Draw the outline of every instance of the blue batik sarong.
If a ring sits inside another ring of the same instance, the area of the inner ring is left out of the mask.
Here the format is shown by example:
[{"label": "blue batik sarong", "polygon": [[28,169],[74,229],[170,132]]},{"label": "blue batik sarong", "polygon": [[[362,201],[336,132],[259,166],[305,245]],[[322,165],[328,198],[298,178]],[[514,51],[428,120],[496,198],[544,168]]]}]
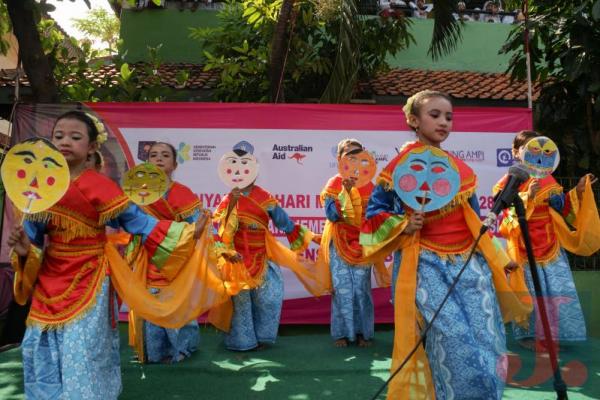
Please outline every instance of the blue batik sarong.
[{"label": "blue batik sarong", "polygon": [[374,334],[374,308],[371,290],[371,267],[352,266],[342,259],[338,254],[332,241],[330,245],[330,267],[332,283],[334,291],[332,296],[331,313],[331,334],[334,340],[345,338],[355,342],[357,334],[361,334],[366,341],[372,339]]},{"label": "blue batik sarong", "polygon": [[[581,306],[572,275],[570,266],[565,252],[561,249],[556,258],[542,267],[538,266],[538,273],[548,315],[553,341],[583,341],[587,339],[585,322]],[[516,339],[537,338],[541,340],[545,339],[536,302],[534,303],[536,312],[531,314],[527,330],[513,323],[513,334]],[[531,295],[535,296],[534,288],[530,269],[527,263],[524,267],[526,284]]]},{"label": "blue batik sarong", "polygon": [[[483,256],[475,254],[428,333],[426,340],[426,350],[434,382],[437,400],[465,399],[501,399],[504,388],[507,367],[505,331],[490,271]],[[426,321],[430,320],[442,301],[464,262],[463,256],[441,257],[436,253],[423,249],[420,253],[417,275],[417,288],[416,299],[418,310]],[[396,269],[401,263],[394,263]],[[401,303],[394,307],[402,307]]]},{"label": "blue batik sarong", "polygon": [[101,290],[96,297],[96,303],[79,318],[62,326],[43,331],[34,325],[27,328],[22,344],[25,394],[28,399],[95,399],[101,400],[116,399],[121,391],[121,383],[118,329],[112,327],[109,312],[109,303],[113,306],[115,316],[118,311],[115,296],[110,297],[109,278],[105,278]]},{"label": "blue batik sarong", "polygon": [[283,280],[279,266],[269,261],[264,279],[261,285],[253,289],[241,291],[238,295],[232,297],[233,303],[233,313],[230,331],[226,334],[224,340],[226,348],[231,350],[242,351],[253,349],[262,343],[274,343],[277,336],[283,300]]},{"label": "blue batik sarong", "polygon": [[[172,329],[164,328],[144,320],[144,342],[147,361],[151,363],[167,361],[172,362],[177,362],[189,356],[198,349],[199,339],[199,327],[198,322],[194,320],[178,329]],[[149,291],[154,294],[158,293],[159,289],[153,288]]]}]

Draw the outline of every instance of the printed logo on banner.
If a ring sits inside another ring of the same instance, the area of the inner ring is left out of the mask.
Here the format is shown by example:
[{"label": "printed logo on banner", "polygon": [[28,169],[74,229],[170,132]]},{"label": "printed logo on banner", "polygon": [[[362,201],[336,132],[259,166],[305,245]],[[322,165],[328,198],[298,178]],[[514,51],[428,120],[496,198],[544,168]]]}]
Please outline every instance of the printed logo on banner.
[{"label": "printed logo on banner", "polygon": [[[177,163],[182,164],[186,161],[190,160],[190,154],[191,146],[184,142],[180,142],[176,149],[176,153]],[[149,156],[149,151],[151,147],[157,141],[138,141],[138,147],[137,158],[142,161],[147,161]]]},{"label": "printed logo on banner", "polygon": [[389,161],[390,157],[387,153],[379,153],[376,151],[370,151],[374,158],[377,163],[377,164],[382,163],[386,163]]},{"label": "printed logo on banner", "polygon": [[304,160],[307,156],[306,152],[307,153],[313,152],[313,147],[301,144],[295,145],[291,145],[287,144],[283,145],[274,144],[272,150],[273,152],[272,159],[277,160],[284,160],[288,159],[296,161],[297,164],[303,165]]},{"label": "printed logo on banner", "polygon": [[151,147],[155,142],[156,141],[139,141],[138,144],[137,158],[142,161],[147,161],[148,157],[148,153]]},{"label": "printed logo on banner", "polygon": [[209,161],[213,158],[211,156],[217,145],[193,145],[192,156],[192,161]]},{"label": "printed logo on banner", "polygon": [[485,161],[485,152],[482,150],[449,150],[453,155],[463,161],[468,162],[481,162]]},{"label": "printed logo on banner", "polygon": [[514,162],[514,160],[512,154],[512,149],[508,148],[497,148],[497,166],[500,167],[507,167],[511,166]]},{"label": "printed logo on banner", "polygon": [[191,149],[190,145],[184,142],[180,142],[177,151],[177,163],[182,164],[186,161],[190,160],[190,156],[189,154]]}]

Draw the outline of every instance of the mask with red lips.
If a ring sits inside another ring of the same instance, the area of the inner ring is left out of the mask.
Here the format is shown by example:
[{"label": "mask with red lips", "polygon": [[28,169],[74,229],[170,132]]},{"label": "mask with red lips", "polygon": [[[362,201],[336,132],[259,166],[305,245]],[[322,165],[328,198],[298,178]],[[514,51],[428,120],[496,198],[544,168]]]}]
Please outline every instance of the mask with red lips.
[{"label": "mask with red lips", "polygon": [[398,163],[393,173],[394,190],[405,204],[415,210],[422,210],[428,212],[440,209],[449,203],[458,192],[460,185],[460,176],[457,167],[445,152],[432,146],[423,146],[412,150],[406,156],[403,162]]},{"label": "mask with red lips", "polygon": [[242,189],[252,184],[257,179],[259,170],[259,165],[258,161],[254,155],[250,153],[239,155],[232,151],[223,155],[218,164],[218,173],[221,180],[225,185],[232,189],[237,188]]}]

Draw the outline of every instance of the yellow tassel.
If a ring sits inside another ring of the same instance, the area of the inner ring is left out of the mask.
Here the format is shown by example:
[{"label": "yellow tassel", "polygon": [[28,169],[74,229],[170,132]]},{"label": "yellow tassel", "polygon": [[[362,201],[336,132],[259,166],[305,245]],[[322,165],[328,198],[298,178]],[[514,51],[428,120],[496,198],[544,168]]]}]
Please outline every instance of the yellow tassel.
[{"label": "yellow tassel", "polygon": [[180,211],[178,210],[176,213],[176,220],[178,221],[182,221],[187,218],[193,215],[198,211],[200,203],[199,202],[199,201],[187,208]]},{"label": "yellow tassel", "polygon": [[[96,304],[98,295],[101,290],[106,277],[98,279],[97,285],[94,289],[95,292],[89,303],[84,305],[77,313],[69,318],[56,322],[49,323],[36,320],[31,316],[31,312],[26,322],[26,326],[35,326],[44,331],[60,329],[68,325],[76,322],[82,319]],[[106,266],[106,262],[103,262],[103,266],[99,265],[98,268],[102,268]],[[112,299],[109,299],[110,306],[113,306]],[[56,315],[60,317],[60,314]]]},{"label": "yellow tassel", "polygon": [[111,204],[111,205],[99,211],[100,216],[99,217],[99,225],[105,225],[109,221],[113,219],[120,214],[127,208],[130,206],[130,202],[126,196],[115,199]]}]

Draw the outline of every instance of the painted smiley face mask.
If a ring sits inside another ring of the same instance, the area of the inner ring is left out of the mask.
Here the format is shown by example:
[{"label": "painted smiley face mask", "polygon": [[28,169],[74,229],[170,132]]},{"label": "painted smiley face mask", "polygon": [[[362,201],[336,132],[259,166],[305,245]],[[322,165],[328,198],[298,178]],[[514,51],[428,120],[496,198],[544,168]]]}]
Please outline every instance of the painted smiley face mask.
[{"label": "painted smiley face mask", "polygon": [[259,170],[259,165],[258,161],[254,155],[250,153],[247,153],[240,155],[232,151],[223,155],[218,164],[218,173],[221,180],[225,185],[232,189],[242,189],[252,184],[257,179]]},{"label": "painted smiley face mask", "polygon": [[542,179],[553,173],[557,167],[560,161],[560,157],[558,147],[550,138],[542,136],[531,139],[520,149],[520,157],[523,165],[529,173],[530,177],[535,178]]},{"label": "painted smiley face mask", "polygon": [[143,163],[128,171],[123,180],[122,186],[125,193],[133,202],[139,205],[148,205],[153,203],[162,197],[167,190],[167,177],[165,173],[156,166],[150,163]]},{"label": "painted smiley face mask", "polygon": [[448,204],[458,192],[460,187],[460,177],[459,172],[455,164],[446,153],[437,148],[429,146],[423,146],[414,149],[406,155],[405,159],[396,166],[393,173],[394,190],[405,204],[415,210],[422,210],[426,212],[437,210]]},{"label": "painted smiley face mask", "polygon": [[46,139],[36,138],[17,144],[6,154],[1,171],[2,180],[7,194],[14,205],[24,213],[34,213],[46,210],[62,198],[68,188],[70,181],[69,168],[63,155]]},{"label": "painted smiley face mask", "polygon": [[343,179],[353,178],[355,181],[355,186],[358,188],[362,187],[370,182],[375,175],[377,167],[376,162],[372,155],[367,151],[361,151],[355,154],[349,154],[345,155],[339,160],[338,167],[338,171]]}]

